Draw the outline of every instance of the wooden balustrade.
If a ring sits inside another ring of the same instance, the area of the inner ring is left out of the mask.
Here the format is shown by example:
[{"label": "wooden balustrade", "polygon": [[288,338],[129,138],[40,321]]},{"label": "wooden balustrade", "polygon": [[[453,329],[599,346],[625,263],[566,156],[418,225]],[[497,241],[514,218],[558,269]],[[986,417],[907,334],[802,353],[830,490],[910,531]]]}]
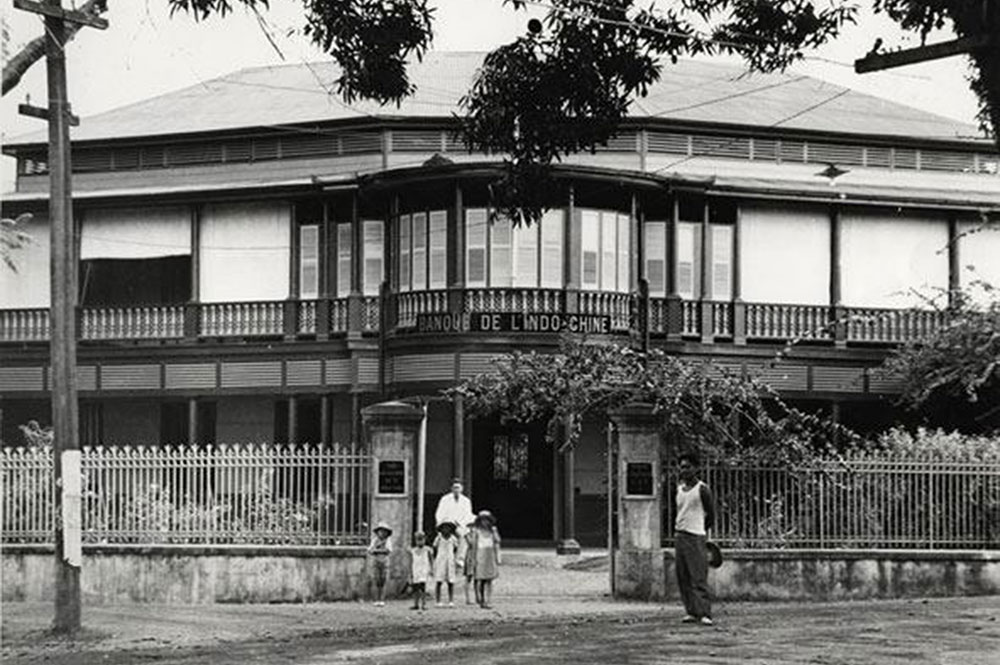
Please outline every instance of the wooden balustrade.
[{"label": "wooden balustrade", "polygon": [[81,310],[79,330],[80,339],[85,340],[154,339],[173,339],[183,337],[184,331],[184,305],[149,305],[126,307],[89,308]]},{"label": "wooden balustrade", "polygon": [[[79,336],[82,341],[125,340],[195,340],[201,337],[313,337],[326,340],[329,335],[346,334],[353,325],[362,333],[377,333],[382,323],[382,300],[376,296],[363,296],[356,299],[352,316],[348,298],[290,301],[194,303],[80,309]],[[785,304],[716,302],[649,298],[648,321],[650,334],[692,338],[731,340],[740,345],[746,340],[769,341],[801,340],[858,344],[896,344],[924,337],[945,323],[947,311],[889,309]],[[386,303],[395,303],[396,329],[414,329],[418,315],[449,312],[566,313],[566,292],[553,289],[481,288],[450,292],[445,290],[413,292],[392,295]],[[639,301],[633,293],[576,291],[573,310],[582,314],[609,316],[615,332],[627,331],[638,325],[635,308]],[[15,343],[46,342],[50,337],[48,309],[0,309],[0,342]]]},{"label": "wooden balustrade", "polygon": [[875,343],[898,343],[921,338],[931,333],[943,324],[947,317],[947,311],[931,310],[897,310],[873,308],[846,308],[847,340],[851,341]]},{"label": "wooden balustrade", "polygon": [[746,337],[750,339],[772,340],[817,339],[832,339],[831,308],[824,306],[814,305],[765,304],[753,303],[746,303]]},{"label": "wooden balustrade", "polygon": [[441,313],[448,311],[448,292],[444,290],[434,290],[432,291],[418,291],[401,293],[397,295],[397,328],[412,328],[417,326],[417,317],[422,314]]}]

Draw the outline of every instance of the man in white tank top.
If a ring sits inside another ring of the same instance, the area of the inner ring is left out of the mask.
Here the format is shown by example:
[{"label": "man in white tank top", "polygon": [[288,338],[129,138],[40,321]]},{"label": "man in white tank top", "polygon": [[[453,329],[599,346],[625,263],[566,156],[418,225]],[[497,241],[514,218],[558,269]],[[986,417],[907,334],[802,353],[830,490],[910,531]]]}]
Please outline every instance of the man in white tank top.
[{"label": "man in white tank top", "polygon": [[706,545],[707,535],[714,524],[715,509],[713,496],[707,485],[697,478],[698,458],[692,453],[682,453],[678,459],[679,480],[676,497],[675,542],[675,568],[679,590],[686,612],[683,621],[687,623],[699,622],[704,625],[712,625],[710,599],[707,582],[708,567]]}]

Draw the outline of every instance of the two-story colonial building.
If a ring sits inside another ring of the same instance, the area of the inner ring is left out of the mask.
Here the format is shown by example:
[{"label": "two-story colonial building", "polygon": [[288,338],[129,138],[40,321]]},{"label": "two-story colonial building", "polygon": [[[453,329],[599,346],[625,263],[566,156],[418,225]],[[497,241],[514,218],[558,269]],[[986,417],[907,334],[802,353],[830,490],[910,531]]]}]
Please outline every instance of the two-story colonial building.
[{"label": "two-story colonial building", "polygon": [[[759,372],[790,399],[866,430],[892,422],[894,381],[874,371],[889,347],[936,326],[940,313],[908,309],[922,302],[912,289],[937,294],[978,277],[1000,283],[1000,233],[962,234],[1000,209],[1000,155],[969,126],[799,75],[740,76],[741,70],[725,64],[685,61],[669,68],[608,146],[559,164],[550,209],[539,225],[489,224],[489,182],[497,175],[497,158],[466,152],[453,117],[482,54],[437,52],[412,68],[418,92],[398,107],[347,106],[328,90],[334,71],[326,64],[251,69],[85,119],[73,133],[75,215],[78,232],[81,441],[85,444],[177,445],[192,442],[359,442],[360,408],[389,397],[437,396],[442,388],[489,369],[492,356],[515,349],[553,349],[566,328],[625,343],[647,343],[678,354]],[[604,527],[604,431],[591,426],[577,450],[561,459],[539,442],[541,431],[467,419],[462,404],[434,400],[428,408],[428,492],[443,491],[451,475],[465,476],[476,505],[495,510],[507,537],[546,540],[573,530],[583,539],[601,540]],[[17,189],[3,198],[4,214],[35,213],[27,229],[35,241],[15,256],[20,270],[0,272],[0,404],[4,444],[20,443],[17,426],[32,418],[48,422],[48,258],[46,137],[39,131],[3,147],[18,160]],[[774,356],[790,339],[800,339],[777,364]]]}]

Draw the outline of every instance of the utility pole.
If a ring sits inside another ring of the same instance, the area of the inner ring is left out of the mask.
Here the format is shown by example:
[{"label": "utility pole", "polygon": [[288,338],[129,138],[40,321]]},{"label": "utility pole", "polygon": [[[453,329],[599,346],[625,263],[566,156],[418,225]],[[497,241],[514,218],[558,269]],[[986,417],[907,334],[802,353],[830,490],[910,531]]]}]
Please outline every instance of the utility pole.
[{"label": "utility pole", "polygon": [[50,345],[52,411],[54,435],[53,458],[55,481],[55,614],[53,630],[59,633],[74,632],[81,627],[80,573],[82,561],[81,532],[81,481],[76,374],[76,279],[77,266],[72,208],[71,175],[70,125],[78,122],[71,114],[67,93],[65,45],[67,40],[67,22],[105,29],[108,22],[79,11],[62,9],[61,0],[14,0],[15,8],[42,15],[45,23],[48,101],[48,109],[20,105],[21,113],[48,120],[50,189],[49,213],[51,241],[51,276]]}]

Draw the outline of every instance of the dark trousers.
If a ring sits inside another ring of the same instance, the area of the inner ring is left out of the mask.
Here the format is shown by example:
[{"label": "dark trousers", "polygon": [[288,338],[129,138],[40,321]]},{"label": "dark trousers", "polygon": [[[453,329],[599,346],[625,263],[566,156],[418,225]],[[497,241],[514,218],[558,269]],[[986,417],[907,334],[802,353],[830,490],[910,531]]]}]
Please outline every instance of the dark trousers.
[{"label": "dark trousers", "polygon": [[708,566],[706,548],[706,537],[679,531],[675,535],[675,568],[679,590],[687,614],[697,618],[711,617],[711,602],[707,582]]}]

